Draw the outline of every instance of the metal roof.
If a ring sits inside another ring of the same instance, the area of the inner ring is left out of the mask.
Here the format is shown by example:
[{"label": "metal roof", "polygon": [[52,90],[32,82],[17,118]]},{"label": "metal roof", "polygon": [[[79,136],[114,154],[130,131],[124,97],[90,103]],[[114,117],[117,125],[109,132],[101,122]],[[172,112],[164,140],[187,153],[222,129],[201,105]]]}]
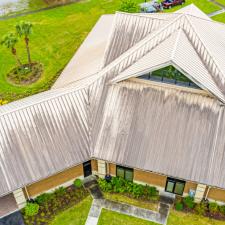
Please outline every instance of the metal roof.
[{"label": "metal roof", "polygon": [[[103,16],[99,21],[79,50],[64,71],[52,90],[11,103],[0,108],[0,196],[25,185],[32,183],[93,158],[97,158],[132,167],[164,174],[223,188],[225,188],[225,114],[224,109],[225,95],[225,25],[209,20],[193,6],[188,7],[176,13],[166,14],[134,14],[118,13],[114,16]],[[206,91],[201,92],[151,83],[146,84],[131,79],[144,73],[169,64],[174,65]]]},{"label": "metal roof", "polygon": [[[0,120],[0,195],[1,195],[54,174],[87,160],[90,158],[89,146],[88,113],[88,91],[84,88],[76,90],[61,90],[59,95],[54,96],[55,91],[46,92],[29,98],[23,101],[23,106],[21,109],[19,102],[13,103],[0,108],[2,112]],[[11,105],[15,107],[13,111],[5,111]]]}]

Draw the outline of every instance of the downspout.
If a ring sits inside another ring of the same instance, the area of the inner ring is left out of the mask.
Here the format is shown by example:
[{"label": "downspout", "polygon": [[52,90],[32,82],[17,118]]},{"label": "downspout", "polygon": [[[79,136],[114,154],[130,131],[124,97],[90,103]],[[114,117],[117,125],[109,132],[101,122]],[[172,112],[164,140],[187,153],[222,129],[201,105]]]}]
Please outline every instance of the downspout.
[{"label": "downspout", "polygon": [[28,200],[30,200],[30,197],[26,187],[25,185],[24,189],[26,193]]},{"label": "downspout", "polygon": [[206,200],[208,197],[209,192],[211,188],[211,186],[208,186],[208,188],[206,194],[204,198]]}]

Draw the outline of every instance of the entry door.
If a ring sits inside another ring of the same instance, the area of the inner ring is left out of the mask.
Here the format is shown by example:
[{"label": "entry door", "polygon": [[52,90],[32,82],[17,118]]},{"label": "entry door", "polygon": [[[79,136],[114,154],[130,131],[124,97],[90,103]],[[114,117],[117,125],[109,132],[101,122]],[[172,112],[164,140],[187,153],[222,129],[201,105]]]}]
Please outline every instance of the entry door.
[{"label": "entry door", "polygon": [[86,177],[92,175],[92,172],[91,161],[88,161],[84,163],[83,164],[84,177]]}]

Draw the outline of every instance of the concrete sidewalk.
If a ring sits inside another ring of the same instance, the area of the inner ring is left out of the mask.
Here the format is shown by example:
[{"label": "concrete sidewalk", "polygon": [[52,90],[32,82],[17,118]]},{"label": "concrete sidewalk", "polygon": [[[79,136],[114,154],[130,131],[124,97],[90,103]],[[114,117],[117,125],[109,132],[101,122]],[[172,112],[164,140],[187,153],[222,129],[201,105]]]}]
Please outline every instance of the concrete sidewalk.
[{"label": "concrete sidewalk", "polygon": [[165,225],[167,222],[171,201],[168,201],[168,198],[162,197],[164,198],[160,198],[159,209],[157,212],[138,207],[131,205],[110,200],[104,199],[100,189],[99,188],[97,183],[96,180],[90,179],[89,181],[84,184],[84,185],[89,191],[93,198],[93,200],[91,208],[89,212],[87,220],[85,225],[96,225],[98,224],[98,220],[100,216],[102,208],[106,209],[123,214],[135,217],[156,223]]}]

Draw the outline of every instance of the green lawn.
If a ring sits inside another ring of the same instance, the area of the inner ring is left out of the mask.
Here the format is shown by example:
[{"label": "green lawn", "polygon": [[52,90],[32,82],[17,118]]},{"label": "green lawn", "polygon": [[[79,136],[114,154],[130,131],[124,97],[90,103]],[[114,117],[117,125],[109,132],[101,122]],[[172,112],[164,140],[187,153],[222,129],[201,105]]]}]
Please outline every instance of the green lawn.
[{"label": "green lawn", "polygon": [[169,216],[168,220],[167,225],[224,225],[225,223],[225,221],[220,221],[211,219],[201,216],[193,214],[187,213],[178,212],[174,210],[171,210]]},{"label": "green lawn", "polygon": [[217,21],[220,22],[225,23],[225,13],[223,13],[218,15],[217,15],[213,17],[212,18],[212,19]]},{"label": "green lawn", "polygon": [[122,214],[115,212],[104,209],[103,208],[98,222],[98,225],[156,225],[156,223],[153,223],[148,221],[133,217]]},{"label": "green lawn", "polygon": [[[0,46],[0,99],[14,100],[49,89],[62,70],[72,57],[91,29],[102,14],[113,13],[120,8],[120,0],[88,0],[90,1],[81,2],[30,15],[13,19],[9,19],[5,21],[0,21],[0,39],[6,33],[14,29],[16,23],[21,20],[31,21],[34,25],[34,31],[30,43],[32,60],[42,62],[44,66],[44,73],[40,80],[36,83],[26,87],[19,87],[9,84],[6,80],[6,74],[16,65],[10,51],[2,46]],[[26,62],[26,54],[23,42],[18,45],[18,53],[23,62]]]},{"label": "green lawn", "polygon": [[92,200],[91,196],[89,196],[81,202],[75,206],[63,212],[57,216],[55,218],[51,223],[50,225],[84,225],[86,221],[89,211],[91,206]]},{"label": "green lawn", "polygon": [[[208,1],[209,0],[186,0],[186,3],[183,5],[176,6],[170,9],[166,10],[163,11],[166,12],[172,12],[177,10],[192,3],[193,3],[198,7],[204,12],[207,14],[208,14],[221,9],[221,8],[213,3]],[[221,1],[225,1],[225,0],[221,0]]]},{"label": "green lawn", "polygon": [[[0,39],[5,34],[13,30],[16,23],[21,20],[31,21],[34,25],[34,31],[30,41],[31,52],[32,60],[40,62],[44,65],[44,72],[39,81],[26,87],[24,86],[21,87],[10,84],[6,81],[6,74],[16,65],[10,51],[2,46],[0,46],[0,99],[11,101],[49,89],[57,78],[65,66],[69,61],[92,28],[102,14],[113,13],[120,8],[120,0],[84,0],[84,1],[61,7],[38,13],[4,21],[0,21]],[[193,2],[207,13],[217,10],[219,8],[206,0],[187,0],[187,4]],[[18,54],[22,61],[26,63],[26,53],[23,41],[17,47]],[[137,0],[137,2],[143,2],[143,0]],[[176,6],[173,10],[179,9]],[[37,0],[33,2],[38,2]]]}]

